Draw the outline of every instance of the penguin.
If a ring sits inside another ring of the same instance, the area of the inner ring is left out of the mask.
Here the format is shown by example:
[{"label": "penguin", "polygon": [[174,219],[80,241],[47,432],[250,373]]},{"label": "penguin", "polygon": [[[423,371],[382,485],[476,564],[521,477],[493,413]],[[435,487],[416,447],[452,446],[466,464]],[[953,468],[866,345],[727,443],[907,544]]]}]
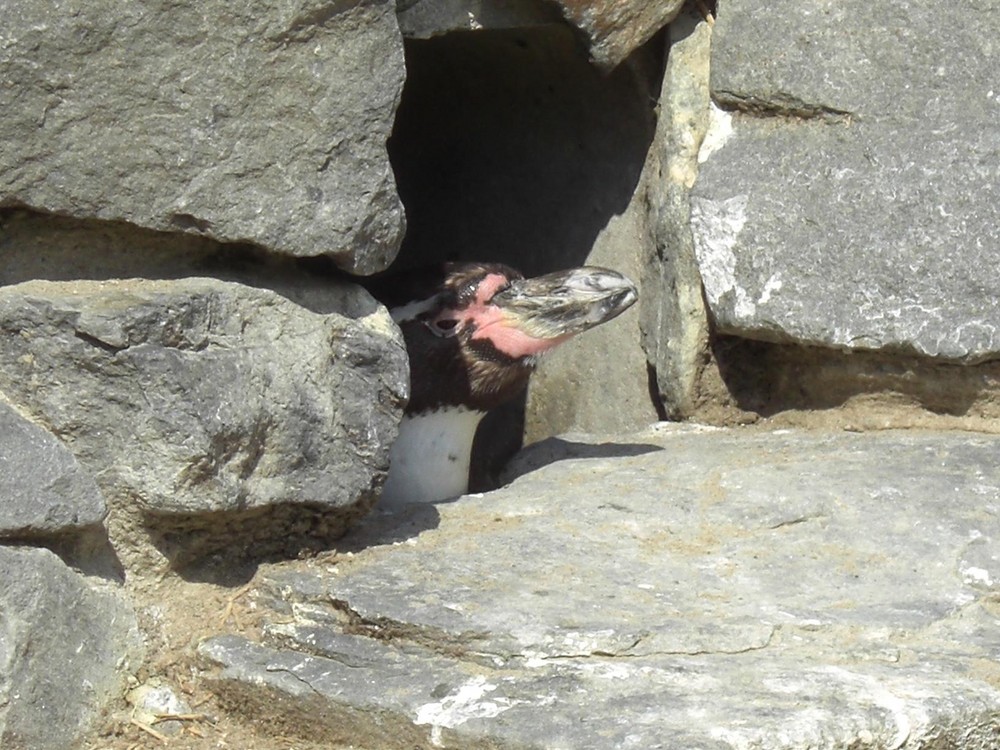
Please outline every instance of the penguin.
[{"label": "penguin", "polygon": [[638,299],[635,285],[623,275],[610,269],[586,266],[529,278],[504,264],[455,262],[385,278],[370,289],[385,304],[402,333],[410,362],[410,395],[396,440],[391,449],[389,470],[380,501],[384,505],[440,501],[467,493],[472,445],[478,424],[487,412],[521,393],[544,354],[582,332],[615,318]]}]

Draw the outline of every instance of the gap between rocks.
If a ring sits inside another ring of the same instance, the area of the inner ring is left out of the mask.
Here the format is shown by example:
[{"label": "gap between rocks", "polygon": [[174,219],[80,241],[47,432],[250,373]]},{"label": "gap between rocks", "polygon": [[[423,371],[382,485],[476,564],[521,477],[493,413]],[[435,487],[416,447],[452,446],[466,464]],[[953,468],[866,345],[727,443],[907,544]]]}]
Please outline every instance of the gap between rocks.
[{"label": "gap between rocks", "polygon": [[[506,263],[530,276],[589,263],[610,265],[630,274],[636,247],[622,243],[617,259],[593,259],[595,244],[628,209],[635,195],[655,131],[655,97],[662,71],[664,35],[660,34],[608,74],[593,66],[578,35],[565,24],[551,23],[530,27],[453,32],[427,39],[408,39],[405,43],[408,75],[388,149],[409,225],[394,269],[402,269],[444,261],[493,261]],[[523,398],[488,415],[480,426],[473,456],[471,490],[493,489],[502,465],[520,448],[526,422]],[[570,393],[579,390],[582,401],[598,386],[579,382],[579,373],[559,371],[548,388],[573,407]],[[549,425],[559,416],[548,415],[535,389],[543,380],[536,378],[527,421]],[[651,421],[657,414],[644,388],[641,396]]]},{"label": "gap between rocks", "polygon": [[964,430],[996,434],[1000,426],[1000,362],[961,365],[890,353],[858,351],[850,352],[792,344],[780,344],[715,334],[712,345],[712,360],[716,365],[705,370],[694,418],[708,423],[725,425],[766,419],[770,426],[797,426],[817,428],[836,428],[860,431],[903,428]]}]

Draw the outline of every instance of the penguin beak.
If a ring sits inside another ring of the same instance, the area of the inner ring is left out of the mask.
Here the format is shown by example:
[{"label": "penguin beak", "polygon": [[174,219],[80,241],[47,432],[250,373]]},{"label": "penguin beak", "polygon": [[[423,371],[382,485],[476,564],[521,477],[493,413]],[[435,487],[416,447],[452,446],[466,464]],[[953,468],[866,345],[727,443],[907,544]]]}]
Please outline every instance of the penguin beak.
[{"label": "penguin beak", "polygon": [[504,324],[536,339],[564,339],[599,325],[618,316],[636,302],[638,295],[635,285],[626,277],[615,271],[598,267],[582,267],[529,279],[518,279],[492,297],[491,304],[500,309]]}]

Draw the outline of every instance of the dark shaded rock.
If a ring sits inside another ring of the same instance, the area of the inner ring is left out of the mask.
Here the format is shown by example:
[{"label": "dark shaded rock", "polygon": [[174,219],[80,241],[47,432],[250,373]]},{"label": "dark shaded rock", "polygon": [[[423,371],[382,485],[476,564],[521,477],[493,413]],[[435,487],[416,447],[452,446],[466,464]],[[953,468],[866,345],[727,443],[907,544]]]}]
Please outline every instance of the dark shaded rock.
[{"label": "dark shaded rock", "polygon": [[7,404],[0,403],[0,537],[48,537],[98,526],[106,515],[105,502],[92,476],[82,469],[71,452],[50,433],[25,419]]},{"label": "dark shaded rock", "polygon": [[676,19],[669,28],[669,53],[659,95],[657,124],[638,183],[626,210],[611,219],[596,237],[586,262],[619,269],[640,283],[639,315],[631,313],[563,346],[544,359],[530,385],[525,433],[528,443],[560,432],[601,430],[619,432],[648,426],[657,419],[659,408],[670,418],[687,418],[695,409],[695,386],[704,362],[708,330],[690,223],[690,190],[697,173],[697,151],[707,125],[710,27],[697,12],[688,11]]},{"label": "dark shaded rock", "polygon": [[[330,312],[320,315],[273,292],[209,278],[174,281],[30,282],[0,289],[0,345],[6,365],[0,372],[0,389],[24,412],[62,438],[83,465],[94,474],[112,506],[156,515],[201,516],[206,524],[220,512],[245,512],[289,504],[329,512],[345,521],[364,511],[375,499],[406,394],[406,361],[401,342],[385,311],[370,302],[370,314],[354,319]],[[357,291],[351,284],[329,283],[325,304],[351,309]],[[279,524],[255,531],[262,541],[280,539],[288,530]]]},{"label": "dark shaded rock", "polygon": [[[845,349],[881,349],[969,363],[1000,357],[1000,286],[991,270],[1000,260],[994,238],[1000,215],[998,88],[992,72],[1000,65],[1000,8],[974,0],[914,4],[893,15],[858,0],[821,7],[787,0],[761,14],[755,3],[732,0],[721,4],[712,45],[712,93],[720,107],[705,149],[692,207],[698,255],[708,301],[720,332],[778,342],[791,341]],[[976,17],[975,24],[942,23],[945,17]]]},{"label": "dark shaded rock", "polygon": [[489,30],[519,28],[564,22],[557,6],[538,0],[474,0],[402,0],[397,3],[397,17],[402,35],[413,38],[427,38],[456,31]]},{"label": "dark shaded rock", "polygon": [[195,276],[213,276],[227,270],[231,273],[247,264],[252,255],[247,247],[224,246],[210,239],[194,235],[152,231],[121,222],[78,219],[15,209],[0,212],[0,286],[35,280],[70,281],[82,279],[103,280],[128,278],[171,279]]},{"label": "dark shaded rock", "polygon": [[104,707],[119,697],[130,658],[136,657],[139,643],[134,616],[119,594],[108,588],[94,588],[47,550],[0,547],[0,745],[7,750],[62,750],[75,746]]},{"label": "dark shaded rock", "polygon": [[612,68],[624,60],[678,15],[684,3],[679,0],[555,0],[561,6],[567,19],[583,32],[589,43],[591,56],[595,63],[604,68]]},{"label": "dark shaded rock", "polygon": [[431,39],[406,40],[408,78],[389,148],[407,215],[407,232],[397,267],[412,267],[443,260],[504,261],[530,276],[583,264],[598,234],[632,200],[655,124],[648,81],[640,70],[621,68],[606,76],[593,68],[572,30],[561,25],[532,28],[449,34]]},{"label": "dark shaded rock", "polygon": [[580,32],[588,47],[592,62],[604,70],[610,70],[626,59],[678,15],[684,0],[655,0],[651,2],[640,0],[560,0],[551,3],[540,0],[477,0],[473,3],[462,0],[409,0],[398,3],[398,18],[401,30],[406,37],[428,38],[450,32],[510,29],[520,29],[568,22]]},{"label": "dark shaded rock", "polygon": [[[999,438],[958,433],[767,433],[665,427],[625,439],[568,437],[529,448],[514,464],[512,485],[498,492],[373,516],[347,539],[336,558],[280,566],[267,573],[258,602],[274,609],[263,647],[238,638],[210,639],[200,651],[223,668],[216,676],[221,695],[254,696],[293,713],[306,706],[333,724],[348,713],[369,733],[387,725],[410,727],[386,747],[595,748],[759,748],[955,746],[991,749],[1000,731],[994,655],[1000,643],[1000,615],[994,594],[1000,576],[994,544],[1000,533]],[[415,675],[410,688],[398,682],[402,671]]]},{"label": "dark shaded rock", "polygon": [[405,224],[385,150],[404,75],[402,47],[392,1],[328,3],[311,0],[276,0],[248,9],[221,0],[184,6],[164,1],[126,8],[115,2],[88,0],[71,13],[44,3],[17,3],[5,16],[5,42],[0,55],[0,140],[8,145],[0,156],[0,205],[18,205],[76,216],[126,221],[155,229],[201,233],[220,240],[251,242],[278,252],[301,256],[330,255],[343,269],[366,274],[386,267],[396,253]]}]

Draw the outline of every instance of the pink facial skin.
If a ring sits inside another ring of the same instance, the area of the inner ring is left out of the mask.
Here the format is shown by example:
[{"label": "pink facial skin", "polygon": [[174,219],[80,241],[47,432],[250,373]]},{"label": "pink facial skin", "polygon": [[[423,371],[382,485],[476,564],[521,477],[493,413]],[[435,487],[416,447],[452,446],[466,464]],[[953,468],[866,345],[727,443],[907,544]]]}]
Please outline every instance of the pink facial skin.
[{"label": "pink facial skin", "polygon": [[493,273],[495,274],[489,274],[480,282],[476,292],[476,306],[486,306],[492,299],[495,294],[508,285],[509,281],[503,274]]},{"label": "pink facial skin", "polygon": [[498,309],[492,308],[497,315],[496,319],[480,324],[472,335],[472,339],[487,339],[491,341],[496,349],[513,358],[539,355],[557,346],[570,338],[572,334],[546,339],[533,337],[518,328],[505,319]]},{"label": "pink facial skin", "polygon": [[518,358],[538,355],[551,349],[571,338],[571,334],[553,338],[536,338],[518,328],[516,319],[508,318],[500,308],[490,303],[494,295],[508,285],[509,281],[503,274],[489,274],[480,283],[476,291],[475,302],[457,316],[453,311],[447,311],[438,316],[438,320],[459,318],[460,323],[456,326],[455,334],[467,328],[472,328],[471,339],[487,339],[501,352],[513,358]]},{"label": "pink facial skin", "polygon": [[489,303],[494,295],[509,283],[507,278],[500,274],[490,274],[479,285],[476,296],[476,303],[470,310],[472,322],[476,325],[472,334],[472,339],[489,339],[497,350],[513,358],[538,355],[553,348],[569,338],[569,336],[546,339],[533,337],[517,327],[516,321],[506,318],[501,309]]}]

